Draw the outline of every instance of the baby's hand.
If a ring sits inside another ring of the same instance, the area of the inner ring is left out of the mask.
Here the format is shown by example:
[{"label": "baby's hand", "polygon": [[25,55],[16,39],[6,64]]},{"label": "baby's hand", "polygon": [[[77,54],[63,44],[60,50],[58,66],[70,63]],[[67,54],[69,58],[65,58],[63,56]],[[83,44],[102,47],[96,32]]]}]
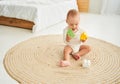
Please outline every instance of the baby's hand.
[{"label": "baby's hand", "polygon": [[81,42],[85,42],[87,40],[81,40]]},{"label": "baby's hand", "polygon": [[67,43],[68,42],[72,39],[67,33],[66,38]]}]

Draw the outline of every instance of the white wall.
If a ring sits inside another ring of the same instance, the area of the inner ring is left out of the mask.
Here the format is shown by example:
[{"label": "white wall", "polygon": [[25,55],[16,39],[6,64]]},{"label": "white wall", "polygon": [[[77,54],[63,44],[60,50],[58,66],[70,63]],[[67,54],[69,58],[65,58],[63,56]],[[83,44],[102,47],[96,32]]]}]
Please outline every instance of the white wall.
[{"label": "white wall", "polygon": [[100,13],[101,10],[102,0],[89,0],[89,12],[94,13]]}]

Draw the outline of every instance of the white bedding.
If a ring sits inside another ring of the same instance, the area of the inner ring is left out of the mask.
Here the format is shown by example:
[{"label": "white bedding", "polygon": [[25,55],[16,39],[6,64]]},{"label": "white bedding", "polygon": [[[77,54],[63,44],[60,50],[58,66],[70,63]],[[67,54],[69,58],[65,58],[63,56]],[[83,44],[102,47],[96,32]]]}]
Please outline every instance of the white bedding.
[{"label": "white bedding", "polygon": [[77,7],[76,0],[68,0],[60,1],[52,0],[54,1],[47,3],[49,2],[45,3],[43,2],[44,0],[41,2],[40,0],[36,1],[30,0],[20,1],[16,0],[18,1],[13,0],[11,1],[4,0],[6,1],[0,1],[0,16],[13,17],[26,20],[33,21],[35,24],[32,31],[35,32],[47,27],[48,27],[57,23],[63,20],[65,20],[66,15],[69,9],[77,9]]}]

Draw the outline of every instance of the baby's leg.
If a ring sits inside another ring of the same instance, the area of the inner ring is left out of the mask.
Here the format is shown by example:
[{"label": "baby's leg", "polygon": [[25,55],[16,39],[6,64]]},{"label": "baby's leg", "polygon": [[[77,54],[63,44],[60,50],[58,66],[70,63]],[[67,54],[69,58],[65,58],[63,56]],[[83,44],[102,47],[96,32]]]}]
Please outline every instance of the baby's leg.
[{"label": "baby's leg", "polygon": [[64,60],[69,61],[70,59],[70,55],[72,52],[72,48],[71,47],[67,45],[66,47],[65,45],[64,52]]},{"label": "baby's leg", "polygon": [[67,45],[66,47],[65,45],[64,52],[64,61],[63,59],[60,63],[60,66],[65,67],[65,66],[69,66],[70,64],[69,59],[70,61],[70,55],[72,51],[72,48],[71,47]]},{"label": "baby's leg", "polygon": [[78,53],[81,57],[82,56],[86,54],[91,51],[90,46],[86,45],[82,45],[81,44],[80,49]]},{"label": "baby's leg", "polygon": [[82,56],[86,54],[90,51],[90,46],[86,45],[81,45],[79,51],[73,54],[73,58],[76,60],[77,60],[81,57],[79,56]]}]

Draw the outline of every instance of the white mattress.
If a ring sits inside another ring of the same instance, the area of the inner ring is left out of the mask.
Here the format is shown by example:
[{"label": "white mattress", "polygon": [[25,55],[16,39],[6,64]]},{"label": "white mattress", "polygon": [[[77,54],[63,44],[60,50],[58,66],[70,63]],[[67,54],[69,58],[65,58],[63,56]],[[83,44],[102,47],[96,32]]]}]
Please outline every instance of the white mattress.
[{"label": "white mattress", "polygon": [[40,30],[44,28],[46,28],[59,22],[63,20],[65,20],[66,15],[69,9],[77,9],[76,0],[66,0],[62,2],[52,3],[47,3],[47,4],[39,2],[38,3],[35,1],[23,1],[25,2],[21,1],[0,1],[0,16],[3,15],[1,16],[13,17],[26,20],[33,21],[35,24],[32,31],[35,32]]}]

